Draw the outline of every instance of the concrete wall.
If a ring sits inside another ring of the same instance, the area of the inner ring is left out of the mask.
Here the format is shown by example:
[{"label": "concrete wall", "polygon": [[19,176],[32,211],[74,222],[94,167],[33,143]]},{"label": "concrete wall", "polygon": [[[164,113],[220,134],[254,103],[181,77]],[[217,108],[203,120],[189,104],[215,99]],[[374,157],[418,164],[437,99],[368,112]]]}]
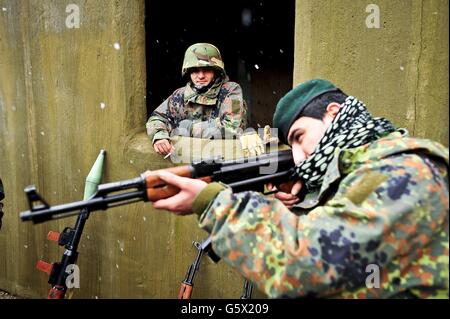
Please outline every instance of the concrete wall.
[{"label": "concrete wall", "polygon": [[[363,100],[374,115],[389,118],[398,126],[407,127],[411,135],[435,139],[448,146],[449,131],[448,126],[449,115],[448,58],[448,36],[448,0],[378,0],[374,1],[356,0],[296,0],[296,27],[294,85],[311,78],[321,77],[331,80],[346,92]],[[380,28],[367,28],[366,20],[374,11],[366,12],[368,4],[376,4],[380,11]]]},{"label": "concrete wall", "polygon": [[[145,80],[146,76],[144,20],[144,0],[112,1],[69,1],[80,7],[80,28],[70,29],[66,28],[66,2],[56,0],[30,1],[0,0],[0,172],[6,191],[4,224],[0,234],[0,288],[24,296],[45,298],[49,288],[47,275],[36,270],[35,264],[39,258],[54,262],[60,260],[63,249],[45,239],[49,230],[61,231],[65,226],[74,226],[74,217],[38,225],[20,221],[18,213],[28,209],[23,187],[34,183],[42,195],[53,205],[82,199],[85,178],[100,149],[107,151],[103,181],[107,182],[136,177],[146,169],[154,169],[171,166],[151,151],[151,144],[143,131],[146,118],[145,101]],[[179,218],[152,209],[150,204],[139,203],[92,214],[87,223],[79,248],[80,256],[81,288],[74,291],[74,298],[175,298],[178,292],[179,285],[196,253],[191,243],[207,235],[197,227],[194,216]],[[241,277],[223,263],[216,265],[206,258],[196,284],[194,297],[212,298],[239,297],[243,282]]]},{"label": "concrete wall", "polygon": [[[33,268],[38,258],[53,262],[61,259],[62,249],[45,240],[47,232],[73,225],[74,217],[36,226],[19,220],[19,212],[28,209],[23,189],[26,185],[35,184],[43,196],[53,205],[82,199],[85,177],[101,148],[107,151],[104,182],[135,177],[144,170],[171,166],[151,151],[151,146],[143,131],[145,120],[145,63],[144,0],[112,1],[70,1],[80,6],[80,29],[66,29],[66,4],[57,0],[28,1],[0,0],[0,172],[6,191],[4,224],[0,234],[0,288],[10,292],[32,297],[45,297],[48,291],[47,276]],[[377,1],[381,11],[380,29],[369,29],[365,26],[367,1],[333,0],[298,0],[296,11],[296,54],[294,84],[313,77],[328,78],[367,103],[373,114],[386,116],[400,126],[407,126],[413,135],[431,137],[448,145],[448,1],[427,0]],[[190,242],[203,238],[205,233],[197,229],[195,217],[191,216],[181,218],[153,210],[150,204],[139,203],[92,214],[89,219],[79,248],[80,255],[81,289],[75,291],[74,298],[174,298],[188,266],[196,253]],[[215,265],[207,257],[197,278],[194,297],[212,298],[239,297],[243,282],[239,275],[223,263]]]}]

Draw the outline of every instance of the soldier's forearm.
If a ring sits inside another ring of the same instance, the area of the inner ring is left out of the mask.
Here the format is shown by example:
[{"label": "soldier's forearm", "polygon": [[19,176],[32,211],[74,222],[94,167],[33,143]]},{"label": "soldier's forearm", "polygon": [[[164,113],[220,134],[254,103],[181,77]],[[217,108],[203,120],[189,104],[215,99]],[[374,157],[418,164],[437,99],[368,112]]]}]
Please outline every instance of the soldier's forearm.
[{"label": "soldier's forearm", "polygon": [[169,124],[167,120],[158,116],[153,116],[151,117],[150,117],[146,124],[146,128],[147,134],[153,141],[155,135],[159,133],[160,132],[166,132],[167,137],[168,137],[170,133],[170,129]]}]

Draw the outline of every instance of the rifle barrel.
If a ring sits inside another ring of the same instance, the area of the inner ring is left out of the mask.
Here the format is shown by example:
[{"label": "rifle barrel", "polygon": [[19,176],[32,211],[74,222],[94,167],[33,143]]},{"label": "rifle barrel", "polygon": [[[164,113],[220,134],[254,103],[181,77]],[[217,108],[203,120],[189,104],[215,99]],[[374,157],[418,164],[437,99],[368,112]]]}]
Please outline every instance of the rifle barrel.
[{"label": "rifle barrel", "polygon": [[[34,211],[30,210],[20,213],[20,217],[22,221],[30,220],[34,223],[46,222],[47,220],[60,218],[64,215],[64,217],[79,214],[80,209],[86,208],[90,211],[104,210],[108,209],[109,204],[128,200],[138,198],[145,198],[146,196],[145,190],[140,190],[102,197],[94,197],[88,200],[79,201],[71,203],[54,206],[45,209]],[[64,214],[69,212],[75,212],[71,214]]]}]

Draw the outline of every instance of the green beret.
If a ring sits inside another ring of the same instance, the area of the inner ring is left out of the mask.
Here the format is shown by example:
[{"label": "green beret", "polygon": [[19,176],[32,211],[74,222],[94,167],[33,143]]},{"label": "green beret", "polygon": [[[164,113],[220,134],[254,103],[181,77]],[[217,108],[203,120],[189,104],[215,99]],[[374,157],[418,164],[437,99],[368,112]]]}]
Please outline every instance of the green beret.
[{"label": "green beret", "polygon": [[303,83],[294,88],[281,98],[277,104],[273,119],[273,127],[278,129],[278,137],[284,144],[288,145],[287,138],[289,130],[292,125],[298,118],[305,107],[313,100],[323,94],[329,92],[340,91],[337,87],[327,80],[319,79],[315,79]]}]

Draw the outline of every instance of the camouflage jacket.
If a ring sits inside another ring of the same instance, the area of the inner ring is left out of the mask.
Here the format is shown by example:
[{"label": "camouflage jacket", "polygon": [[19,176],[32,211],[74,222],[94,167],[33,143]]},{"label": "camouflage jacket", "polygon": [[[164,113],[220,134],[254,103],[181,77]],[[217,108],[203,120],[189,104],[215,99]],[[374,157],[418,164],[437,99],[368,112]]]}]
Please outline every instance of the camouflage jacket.
[{"label": "camouflage jacket", "polygon": [[210,183],[194,200],[193,211],[198,214],[200,227],[211,233],[214,251],[271,298],[309,296],[335,298],[448,298],[449,274],[449,234],[448,149],[437,143],[427,140],[404,137],[397,131],[386,137],[360,147],[336,152],[335,160],[328,167],[324,181],[318,194],[311,195],[299,205],[299,211],[293,213],[276,199],[265,197],[255,192],[245,192],[234,194],[224,184]]},{"label": "camouflage jacket", "polygon": [[214,85],[206,92],[202,94],[197,94],[189,83],[184,87],[178,89],[161,104],[152,114],[146,123],[147,133],[152,140],[152,143],[159,139],[170,139],[170,134],[177,134],[195,137],[210,138],[214,135],[217,139],[217,134],[222,138],[226,136],[235,136],[247,127],[247,106],[243,98],[242,91],[240,85],[234,82],[231,82],[227,79]]}]

